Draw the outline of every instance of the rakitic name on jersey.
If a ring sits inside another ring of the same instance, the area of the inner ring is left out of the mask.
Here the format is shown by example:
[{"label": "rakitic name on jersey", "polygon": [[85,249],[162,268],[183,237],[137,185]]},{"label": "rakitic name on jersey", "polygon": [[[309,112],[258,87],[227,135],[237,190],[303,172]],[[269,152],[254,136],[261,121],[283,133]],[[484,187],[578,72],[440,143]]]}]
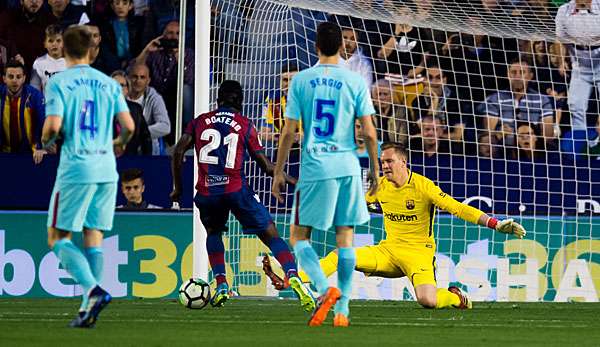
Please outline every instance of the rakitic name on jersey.
[{"label": "rakitic name on jersey", "polygon": [[220,112],[214,115],[215,116],[205,118],[205,121],[206,125],[217,123],[222,123],[226,124],[235,129],[236,133],[240,131],[242,127],[235,121],[231,118],[229,117],[233,117],[236,115],[235,114],[228,112]]},{"label": "rakitic name on jersey", "polygon": [[65,87],[70,91],[74,91],[77,88],[83,86],[92,87],[90,88],[105,90],[107,87],[107,85],[96,79],[82,78],[78,78],[80,79],[73,80],[74,85],[69,85]]},{"label": "rakitic name on jersey", "polygon": [[309,81],[312,88],[314,88],[318,86],[326,86],[335,88],[339,90],[343,86],[343,82],[330,78],[316,78]]}]

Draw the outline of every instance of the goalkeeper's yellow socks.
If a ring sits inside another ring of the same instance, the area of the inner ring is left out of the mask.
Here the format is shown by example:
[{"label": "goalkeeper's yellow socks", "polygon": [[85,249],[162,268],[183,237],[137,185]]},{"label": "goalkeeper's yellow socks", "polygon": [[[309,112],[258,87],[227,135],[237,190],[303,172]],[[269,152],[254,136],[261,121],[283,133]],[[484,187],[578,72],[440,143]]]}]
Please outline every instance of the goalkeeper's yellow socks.
[{"label": "goalkeeper's yellow socks", "polygon": [[301,240],[296,243],[294,247],[294,251],[299,263],[308,276],[320,295],[324,294],[328,287],[327,279],[320,267],[318,256],[310,244],[307,240]]},{"label": "goalkeeper's yellow socks", "polygon": [[459,306],[461,303],[459,296],[453,293],[452,293],[446,289],[437,289],[437,299],[436,308],[443,308]]},{"label": "goalkeeper's yellow socks", "polygon": [[[332,251],[319,261],[321,269],[322,269],[326,278],[328,278],[332,274],[337,271],[338,261],[338,254],[334,251]],[[308,283],[311,281],[305,271],[300,271],[299,276],[303,283]]]}]

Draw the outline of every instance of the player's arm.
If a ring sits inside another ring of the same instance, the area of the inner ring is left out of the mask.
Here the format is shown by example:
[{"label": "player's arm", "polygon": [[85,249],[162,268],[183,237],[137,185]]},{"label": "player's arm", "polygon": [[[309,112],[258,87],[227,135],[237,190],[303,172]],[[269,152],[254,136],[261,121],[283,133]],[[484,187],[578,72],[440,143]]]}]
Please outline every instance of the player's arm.
[{"label": "player's arm", "polygon": [[369,167],[369,180],[371,185],[369,190],[369,194],[374,194],[377,190],[379,182],[379,165],[377,143],[377,139],[376,130],[371,115],[364,115],[359,118],[359,120],[362,126],[364,140],[367,147],[367,150],[370,162]]},{"label": "player's arm", "polygon": [[125,111],[117,113],[116,117],[121,129],[119,136],[113,140],[113,145],[116,147],[122,147],[124,148],[126,144],[130,141],[133,136],[135,129],[135,124],[133,119],[129,111]]},{"label": "player's arm", "polygon": [[439,187],[429,180],[427,180],[423,189],[436,206],[468,222],[493,229],[499,232],[513,234],[519,238],[523,238],[526,233],[525,229],[518,223],[512,219],[508,219],[501,221],[489,216],[480,210],[469,205],[458,201],[442,191]]},{"label": "player's arm", "polygon": [[286,180],[284,171],[283,170],[292,146],[295,140],[295,136],[298,125],[298,120],[289,118],[286,117],[284,125],[279,140],[279,146],[273,176],[274,177],[272,189],[272,193],[280,202],[284,202],[280,194],[280,191],[284,186]]},{"label": "player's arm", "polygon": [[182,182],[181,175],[184,155],[186,151],[192,148],[193,144],[193,136],[187,133],[184,133],[176,144],[173,152],[171,165],[173,184],[173,190],[170,195],[171,201],[179,201],[181,195],[182,187]]},{"label": "player's arm", "polygon": [[58,115],[54,114],[48,114],[44,122],[41,139],[42,147],[47,150],[51,146],[52,146],[58,137],[62,126],[62,117]]}]

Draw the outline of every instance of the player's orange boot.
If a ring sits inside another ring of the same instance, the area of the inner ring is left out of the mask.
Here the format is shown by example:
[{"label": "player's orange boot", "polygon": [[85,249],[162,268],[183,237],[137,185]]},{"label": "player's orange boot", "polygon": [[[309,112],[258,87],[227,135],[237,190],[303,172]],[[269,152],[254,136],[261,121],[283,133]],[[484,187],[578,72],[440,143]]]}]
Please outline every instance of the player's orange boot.
[{"label": "player's orange boot", "polygon": [[459,288],[455,286],[448,287],[448,291],[457,295],[460,299],[460,304],[457,306],[454,306],[459,309],[472,309],[472,303],[467,297]]},{"label": "player's orange boot", "polygon": [[309,326],[320,326],[326,318],[329,311],[334,304],[338,301],[341,296],[341,293],[339,289],[334,287],[329,287],[324,295],[320,296],[317,300],[316,308],[311,317],[308,323]]},{"label": "player's orange boot", "polygon": [[337,313],[336,315],[335,313],[333,324],[334,327],[348,327],[350,323],[348,317],[343,314],[339,313]]}]

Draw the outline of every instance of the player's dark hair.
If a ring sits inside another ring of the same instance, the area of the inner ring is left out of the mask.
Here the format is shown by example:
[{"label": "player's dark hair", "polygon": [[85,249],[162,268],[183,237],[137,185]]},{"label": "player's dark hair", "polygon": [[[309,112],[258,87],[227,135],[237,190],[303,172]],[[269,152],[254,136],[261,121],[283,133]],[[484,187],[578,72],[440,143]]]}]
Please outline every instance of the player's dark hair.
[{"label": "player's dark hair", "polygon": [[129,182],[139,178],[140,179],[142,180],[142,184],[144,182],[143,173],[142,169],[136,168],[131,168],[125,170],[121,172],[120,176],[121,182]]},{"label": "player's dark hair", "polygon": [[61,35],[63,34],[63,30],[61,26],[56,24],[52,24],[48,26],[47,26],[44,31],[46,39],[53,36]]},{"label": "player's dark hair", "polygon": [[230,107],[235,109],[239,111],[242,109],[243,97],[243,91],[240,83],[234,80],[226,80],[221,83],[218,92],[217,102],[219,107]]},{"label": "player's dark hair", "polygon": [[327,56],[333,56],[338,54],[339,50],[342,45],[342,33],[340,27],[336,23],[328,22],[324,22],[318,25],[317,32],[316,47],[322,55]]},{"label": "player's dark hair", "polygon": [[92,45],[92,36],[90,32],[86,26],[80,25],[69,27],[63,34],[63,38],[65,54],[70,57],[76,59],[81,59],[87,56]]},{"label": "player's dark hair", "polygon": [[402,157],[407,158],[408,158],[408,152],[406,148],[402,143],[396,142],[383,142],[380,147],[381,151],[383,151],[389,149],[394,149],[395,152]]},{"label": "player's dark hair", "polygon": [[24,74],[26,73],[25,66],[19,61],[15,59],[10,59],[5,65],[3,71],[3,76],[6,76],[7,70],[10,68],[21,68]]}]

